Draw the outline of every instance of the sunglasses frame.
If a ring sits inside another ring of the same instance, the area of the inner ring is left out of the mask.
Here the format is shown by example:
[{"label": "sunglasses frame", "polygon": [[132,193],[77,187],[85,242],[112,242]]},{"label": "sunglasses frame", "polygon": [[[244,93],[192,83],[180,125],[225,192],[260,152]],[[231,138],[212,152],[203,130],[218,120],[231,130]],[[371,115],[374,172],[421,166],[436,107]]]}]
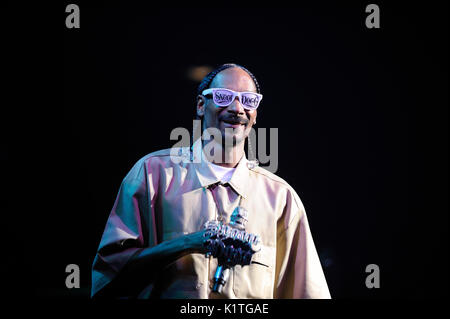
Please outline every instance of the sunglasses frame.
[{"label": "sunglasses frame", "polygon": [[[211,94],[213,95],[212,98],[215,104],[219,107],[226,107],[230,105],[235,99],[237,95],[239,99],[239,101],[246,110],[256,110],[259,106],[264,95],[254,92],[247,91],[243,92],[237,92],[230,89],[224,88],[210,88],[203,91],[201,94],[205,96]],[[227,91],[233,94],[233,96],[229,104],[225,105],[220,105],[216,103],[214,96],[214,92],[218,90],[222,90]],[[242,103],[242,94],[252,94],[256,95],[259,99],[258,104],[255,108],[250,107]]]}]

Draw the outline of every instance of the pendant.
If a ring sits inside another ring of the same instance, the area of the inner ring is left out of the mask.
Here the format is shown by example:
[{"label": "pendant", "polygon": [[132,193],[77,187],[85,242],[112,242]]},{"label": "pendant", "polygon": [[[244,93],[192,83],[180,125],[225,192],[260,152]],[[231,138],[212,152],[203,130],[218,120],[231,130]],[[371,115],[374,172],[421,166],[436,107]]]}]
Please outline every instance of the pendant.
[{"label": "pendant", "polygon": [[224,219],[223,214],[221,214],[221,215],[217,217],[217,221],[222,224],[226,223],[225,222],[225,217]]}]

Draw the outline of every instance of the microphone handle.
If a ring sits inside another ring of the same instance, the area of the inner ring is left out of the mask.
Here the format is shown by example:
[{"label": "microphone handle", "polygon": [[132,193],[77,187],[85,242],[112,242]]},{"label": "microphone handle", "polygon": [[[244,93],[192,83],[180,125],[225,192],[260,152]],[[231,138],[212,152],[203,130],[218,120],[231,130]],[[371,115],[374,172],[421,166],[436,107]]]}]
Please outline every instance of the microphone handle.
[{"label": "microphone handle", "polygon": [[219,264],[217,268],[214,276],[214,280],[213,287],[212,291],[216,293],[222,293],[223,288],[226,283],[228,280],[230,272],[230,267],[228,266]]}]

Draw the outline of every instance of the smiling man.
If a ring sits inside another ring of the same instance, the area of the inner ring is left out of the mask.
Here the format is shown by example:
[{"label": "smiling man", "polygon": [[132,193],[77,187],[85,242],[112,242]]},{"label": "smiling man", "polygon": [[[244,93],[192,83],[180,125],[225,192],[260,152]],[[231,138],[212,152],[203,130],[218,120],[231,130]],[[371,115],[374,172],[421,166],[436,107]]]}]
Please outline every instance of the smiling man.
[{"label": "smiling man", "polygon": [[138,161],[124,179],[106,225],[93,266],[92,297],[171,298],[331,298],[315,247],[304,208],[296,192],[281,178],[247,160],[244,149],[245,141],[255,123],[262,96],[258,82],[250,71],[236,64],[224,64],[207,75],[199,86],[196,109],[198,118],[202,120],[202,130],[208,137],[219,134],[221,138],[197,139],[191,148],[168,149],[151,153]]},{"label": "smiling man", "polygon": [[[244,150],[245,140],[248,136],[252,127],[256,121],[257,109],[262,98],[262,95],[258,93],[257,85],[248,71],[240,67],[225,67],[231,65],[229,64],[222,66],[224,69],[215,74],[210,84],[208,81],[211,77],[207,77],[200,85],[198,90],[197,105],[197,116],[203,119],[202,126],[204,130],[211,131],[208,135],[213,135],[215,130],[220,131],[221,140],[218,144],[214,138],[211,142],[217,144],[208,148],[213,150],[212,154],[205,152],[207,159],[211,162],[224,167],[235,167],[244,154]],[[219,150],[219,157],[214,151]]]},{"label": "smiling man", "polygon": [[[204,128],[218,127],[224,135],[226,128],[234,128],[236,136],[239,142],[243,142],[248,134],[252,125],[256,121],[257,109],[262,98],[262,95],[258,93],[255,83],[248,73],[242,69],[237,67],[222,70],[216,75],[212,81],[209,88],[202,90],[208,83],[203,81],[199,89],[202,93],[198,95],[197,113],[199,117],[204,117]],[[239,103],[233,103],[236,99]]]}]

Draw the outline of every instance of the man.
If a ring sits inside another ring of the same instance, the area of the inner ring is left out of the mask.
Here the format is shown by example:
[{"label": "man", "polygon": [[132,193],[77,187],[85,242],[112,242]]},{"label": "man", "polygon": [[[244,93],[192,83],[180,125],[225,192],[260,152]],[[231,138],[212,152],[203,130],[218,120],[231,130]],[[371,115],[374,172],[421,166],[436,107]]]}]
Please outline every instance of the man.
[{"label": "man", "polygon": [[[105,229],[93,266],[92,296],[105,296],[151,298],[331,298],[313,241],[303,205],[295,191],[282,179],[247,160],[243,147],[257,116],[257,109],[262,98],[257,80],[246,68],[235,64],[224,64],[206,76],[199,87],[197,101],[197,115],[202,121],[203,132],[219,131],[223,139],[197,140],[192,148],[167,149],[149,154],[136,163],[123,181]],[[260,250],[252,252],[251,264],[232,266],[229,276],[220,293],[212,291],[218,259],[211,255],[205,243],[213,237],[203,226],[210,221],[228,222],[233,211],[238,205],[248,212],[245,231],[260,236]]]}]

